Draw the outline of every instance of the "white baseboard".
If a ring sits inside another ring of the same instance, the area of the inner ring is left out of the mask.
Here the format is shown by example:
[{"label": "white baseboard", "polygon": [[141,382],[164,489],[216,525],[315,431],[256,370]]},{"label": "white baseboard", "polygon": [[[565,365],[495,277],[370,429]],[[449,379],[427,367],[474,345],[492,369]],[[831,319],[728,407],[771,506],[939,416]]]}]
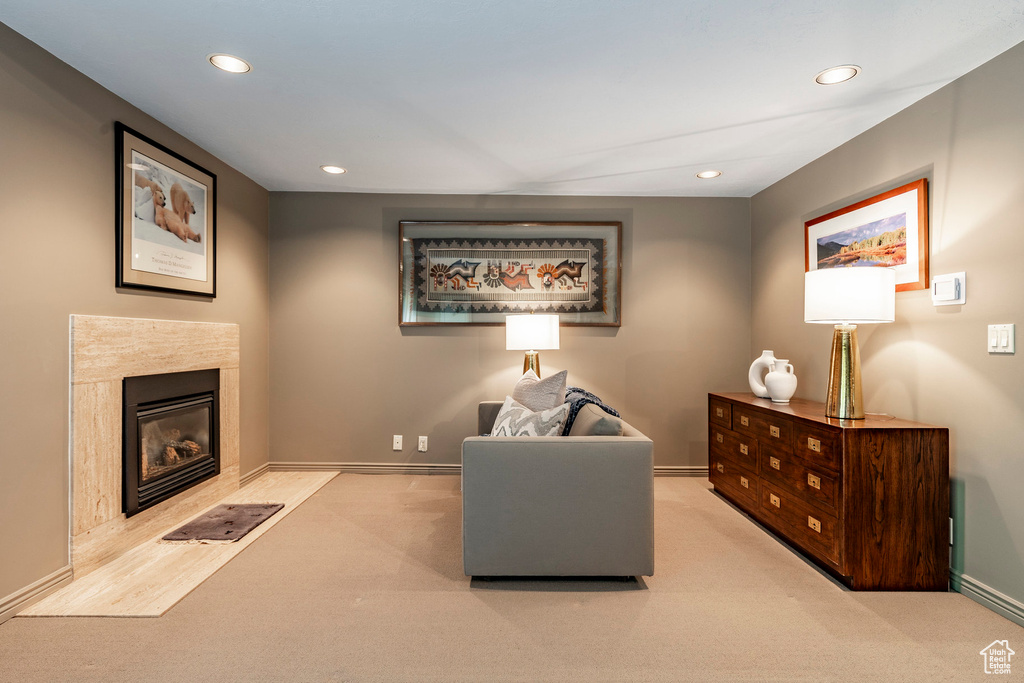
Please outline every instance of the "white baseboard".
[{"label": "white baseboard", "polygon": [[1024,627],[1024,604],[966,575],[962,574],[951,568],[951,584],[953,589],[1019,625]]},{"label": "white baseboard", "polygon": [[250,483],[265,473],[268,472],[270,468],[269,463],[264,463],[264,464],[245,474],[240,477],[240,487],[243,487]]},{"label": "white baseboard", "polygon": [[461,464],[423,463],[368,463],[346,462],[270,462],[269,471],[335,471],[343,473],[370,474],[440,474],[457,475],[461,473]]},{"label": "white baseboard", "polygon": [[708,477],[708,467],[705,465],[665,466],[656,466],[654,468],[654,476],[699,477]]},{"label": "white baseboard", "polygon": [[[461,473],[461,464],[421,463],[363,463],[341,462],[270,462],[263,468],[248,474],[243,478],[242,485],[267,470],[272,471],[336,471],[344,473],[371,474],[434,474],[457,475]],[[689,465],[685,466],[654,466],[654,476],[708,477],[708,470],[706,466]]]},{"label": "white baseboard", "polygon": [[0,600],[0,624],[15,616],[20,611],[71,582],[73,574],[71,565],[69,564],[53,573]]}]

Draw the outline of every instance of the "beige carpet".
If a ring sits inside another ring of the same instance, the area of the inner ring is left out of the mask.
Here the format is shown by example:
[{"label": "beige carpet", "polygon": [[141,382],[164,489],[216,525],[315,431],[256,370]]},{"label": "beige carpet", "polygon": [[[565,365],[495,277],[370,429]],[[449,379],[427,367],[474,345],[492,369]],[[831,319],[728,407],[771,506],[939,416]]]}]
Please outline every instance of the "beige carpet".
[{"label": "beige carpet", "polygon": [[[840,589],[709,491],[702,479],[660,478],[656,480],[656,574],[638,584],[607,581],[470,581],[461,570],[459,478],[447,476],[389,476],[341,475],[328,484],[167,613],[158,619],[64,618],[13,619],[0,626],[0,680],[7,681],[682,681],[947,681],[986,680],[979,651],[994,640],[1009,639],[1011,648],[1024,653],[1024,629],[956,594],[851,593]],[[1013,673],[1008,680],[1024,675],[1024,657]]]}]

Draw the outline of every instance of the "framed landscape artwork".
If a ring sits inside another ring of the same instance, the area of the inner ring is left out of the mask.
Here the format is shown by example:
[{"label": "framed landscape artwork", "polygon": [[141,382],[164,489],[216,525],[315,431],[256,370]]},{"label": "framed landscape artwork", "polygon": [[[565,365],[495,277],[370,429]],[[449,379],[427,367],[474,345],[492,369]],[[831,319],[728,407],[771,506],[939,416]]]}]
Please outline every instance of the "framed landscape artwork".
[{"label": "framed landscape artwork", "polygon": [[116,286],[191,294],[213,298],[216,294],[216,176],[193,162],[118,122],[115,126],[116,147],[117,249]]},{"label": "framed landscape artwork", "polygon": [[450,324],[501,325],[508,314],[531,312],[558,314],[561,325],[614,326],[621,325],[621,222],[541,222],[531,223],[433,222],[401,221],[400,226],[400,326]]},{"label": "framed landscape artwork", "polygon": [[805,223],[805,271],[839,267],[886,267],[896,270],[896,291],[927,289],[929,262],[927,179],[920,179],[819,217]]}]

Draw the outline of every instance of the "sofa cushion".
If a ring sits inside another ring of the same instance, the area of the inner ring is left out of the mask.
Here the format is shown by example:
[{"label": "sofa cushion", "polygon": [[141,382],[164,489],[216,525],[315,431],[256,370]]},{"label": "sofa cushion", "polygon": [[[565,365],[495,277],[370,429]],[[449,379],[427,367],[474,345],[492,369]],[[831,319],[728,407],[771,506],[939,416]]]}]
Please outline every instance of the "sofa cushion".
[{"label": "sofa cushion", "polygon": [[531,369],[526,371],[516,384],[511,395],[514,400],[533,411],[541,411],[551,409],[565,403],[565,395],[567,379],[567,371],[564,370],[554,375],[541,379]]},{"label": "sofa cushion", "polygon": [[570,430],[567,436],[623,436],[623,423],[620,419],[607,413],[595,404],[586,404],[578,412]]},{"label": "sofa cushion", "polygon": [[568,412],[568,404],[564,403],[554,408],[542,411],[533,411],[514,400],[511,396],[507,396],[491,431],[491,436],[497,437],[506,436],[560,436]]}]

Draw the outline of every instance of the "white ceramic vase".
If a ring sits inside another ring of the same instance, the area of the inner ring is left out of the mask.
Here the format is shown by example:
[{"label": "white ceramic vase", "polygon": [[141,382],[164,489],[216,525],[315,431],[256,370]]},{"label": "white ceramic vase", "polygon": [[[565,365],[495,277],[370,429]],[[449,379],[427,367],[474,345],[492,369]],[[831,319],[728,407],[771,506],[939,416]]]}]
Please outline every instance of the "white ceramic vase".
[{"label": "white ceramic vase", "polygon": [[773,403],[787,404],[795,393],[798,381],[792,365],[785,359],[775,359],[770,370],[765,377],[765,383],[767,391]]},{"label": "white ceramic vase", "polygon": [[775,360],[774,354],[772,350],[763,350],[761,356],[754,360],[749,369],[748,374],[748,379],[751,390],[754,395],[761,398],[769,398],[769,394],[764,381],[765,373],[770,371],[772,364]]}]

